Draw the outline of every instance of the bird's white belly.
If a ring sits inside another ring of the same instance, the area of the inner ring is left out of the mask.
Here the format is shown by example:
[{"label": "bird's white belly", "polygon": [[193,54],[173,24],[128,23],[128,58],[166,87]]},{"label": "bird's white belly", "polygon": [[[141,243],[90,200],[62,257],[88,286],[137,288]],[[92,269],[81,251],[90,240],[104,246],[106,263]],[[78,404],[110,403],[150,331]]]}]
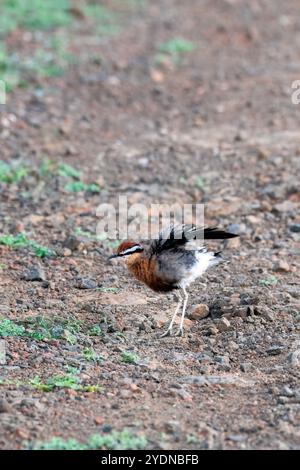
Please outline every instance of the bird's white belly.
[{"label": "bird's white belly", "polygon": [[190,270],[187,272],[185,277],[180,281],[179,285],[181,288],[185,288],[195,281],[198,277],[202,276],[209,267],[213,265],[218,263],[218,262],[213,252],[198,252],[196,256],[197,260]]}]

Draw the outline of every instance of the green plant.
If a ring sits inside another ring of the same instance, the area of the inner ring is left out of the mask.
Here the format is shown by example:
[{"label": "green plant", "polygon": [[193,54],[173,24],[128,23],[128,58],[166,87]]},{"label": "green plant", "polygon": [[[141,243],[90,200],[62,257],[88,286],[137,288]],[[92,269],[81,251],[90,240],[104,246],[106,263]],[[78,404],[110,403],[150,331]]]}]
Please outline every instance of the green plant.
[{"label": "green plant", "polygon": [[137,436],[125,428],[123,431],[114,431],[110,433],[102,435],[98,434],[92,435],[84,444],[75,439],[70,439],[66,440],[59,437],[53,437],[49,442],[38,442],[35,444],[29,444],[27,448],[35,450],[111,450],[115,449],[122,450],[135,450],[144,449],[148,443],[144,436]]},{"label": "green plant", "polygon": [[49,257],[55,255],[54,251],[31,240],[27,238],[26,234],[22,233],[17,234],[19,235],[14,235],[8,234],[0,235],[0,244],[11,247],[12,249],[27,248],[31,249],[35,255],[41,258]]},{"label": "green plant", "polygon": [[197,177],[196,181],[196,185],[200,190],[204,190],[204,189],[206,185],[205,179],[199,176],[200,177]]},{"label": "green plant", "polygon": [[107,8],[105,6],[94,3],[90,4],[83,5],[83,10],[84,14],[92,19],[96,27],[97,33],[104,35],[114,35],[120,33],[120,28],[117,22],[116,14],[112,12]]},{"label": "green plant", "polygon": [[102,334],[102,330],[100,326],[101,325],[95,325],[91,327],[89,331],[89,335],[94,336],[101,336]]},{"label": "green plant", "polygon": [[66,177],[71,178],[78,180],[80,179],[82,174],[81,173],[80,171],[69,165],[64,163],[61,163],[58,169],[59,175]]},{"label": "green plant", "polygon": [[111,287],[100,287],[96,289],[99,290],[103,292],[119,293],[117,292],[119,292],[119,288]]},{"label": "green plant", "polygon": [[42,341],[46,339],[60,339],[65,340],[71,344],[75,344],[77,341],[77,334],[80,330],[81,326],[81,322],[73,319],[47,318],[43,316],[40,316],[33,319],[29,318],[27,321],[29,324],[29,328],[26,329],[26,333],[29,337],[38,341]]},{"label": "green plant", "polygon": [[131,364],[135,364],[139,359],[140,358],[136,355],[132,353],[128,352],[123,352],[121,357],[121,361],[125,363]]},{"label": "green plant", "polygon": [[9,319],[3,318],[5,319],[0,319],[0,337],[19,336],[24,336],[25,334],[25,328],[21,325],[19,325]]},{"label": "green plant", "polygon": [[102,390],[98,385],[83,385],[82,386],[80,376],[69,372],[64,375],[57,375],[50,377],[44,382],[37,376],[30,380],[29,384],[35,388],[42,391],[49,392],[61,388],[72,389],[78,391],[97,392]]},{"label": "green plant", "polygon": [[93,193],[98,193],[100,192],[100,188],[97,184],[93,183],[91,184],[87,184],[81,181],[74,181],[70,182],[65,185],[65,189],[70,192],[80,192],[85,191]]},{"label": "green plant", "polygon": [[48,30],[63,26],[69,25],[72,20],[72,17],[69,12],[70,6],[70,0],[2,0],[0,23],[0,34],[7,34],[18,27],[32,30],[36,30],[40,29],[44,30]]},{"label": "green plant", "polygon": [[160,53],[156,55],[156,62],[163,62],[166,56],[170,56],[174,64],[179,64],[183,56],[188,53],[192,52],[195,48],[194,43],[190,41],[180,37],[176,37],[161,44],[158,49]]},{"label": "green plant", "polygon": [[101,355],[100,355],[96,353],[94,349],[89,347],[90,348],[86,348],[83,350],[83,354],[85,359],[90,362],[94,362],[96,363],[104,359],[103,358]]},{"label": "green plant", "polygon": [[[28,168],[25,166],[19,164],[14,166],[4,162],[0,160],[0,183],[17,184],[28,174]],[[0,69],[1,67],[1,57],[0,59]]]},{"label": "green plant", "polygon": [[278,280],[278,278],[276,276],[272,275],[267,278],[263,279],[260,280],[260,284],[264,286],[272,286],[277,284]]},{"label": "green plant", "polygon": [[67,374],[63,376],[54,376],[49,378],[44,382],[37,376],[29,381],[29,382],[33,387],[43,391],[51,391],[57,388],[68,388],[78,390],[81,388],[80,381],[79,377],[75,376],[71,374]]}]

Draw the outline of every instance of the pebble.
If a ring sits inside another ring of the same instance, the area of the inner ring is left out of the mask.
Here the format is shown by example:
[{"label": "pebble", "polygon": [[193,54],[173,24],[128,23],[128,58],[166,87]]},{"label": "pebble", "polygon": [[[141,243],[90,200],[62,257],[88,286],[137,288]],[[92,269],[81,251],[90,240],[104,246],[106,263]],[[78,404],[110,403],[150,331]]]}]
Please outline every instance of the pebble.
[{"label": "pebble", "polygon": [[289,227],[289,230],[294,233],[300,233],[300,223],[296,223],[298,224],[294,224]]},{"label": "pebble", "polygon": [[23,274],[22,272],[21,279],[22,279],[26,281],[31,282],[35,281],[42,282],[46,281],[46,276],[44,271],[42,267],[40,266],[30,266]]},{"label": "pebble", "polygon": [[81,242],[80,239],[73,235],[71,235],[63,242],[63,246],[68,249],[72,251],[75,251],[79,246]]},{"label": "pebble", "polygon": [[229,356],[223,355],[225,356],[215,356],[214,358],[215,362],[219,363],[220,364],[229,366],[230,365],[230,361]]},{"label": "pebble", "polygon": [[214,326],[210,327],[208,330],[208,334],[211,335],[217,335],[219,331],[218,328],[217,328]]},{"label": "pebble", "polygon": [[242,372],[247,373],[253,371],[254,367],[253,367],[252,363],[247,362],[240,364],[240,368]]},{"label": "pebble", "polygon": [[273,271],[278,272],[288,272],[290,271],[290,267],[289,265],[286,261],[282,260],[278,261],[280,262],[275,263],[273,267]]},{"label": "pebble", "polygon": [[291,201],[287,200],[283,202],[275,205],[273,209],[277,212],[293,212],[297,207],[296,203],[295,203]]},{"label": "pebble", "polygon": [[13,410],[11,406],[7,401],[5,398],[1,398],[0,401],[0,413],[11,413]]},{"label": "pebble", "polygon": [[274,345],[272,346],[266,350],[267,354],[270,355],[278,355],[282,353],[285,349],[285,347],[280,345]]},{"label": "pebble", "polygon": [[75,283],[75,287],[79,289],[94,289],[98,287],[98,284],[96,280],[90,278],[84,277],[85,278],[80,277],[76,279]]},{"label": "pebble", "polygon": [[282,390],[281,395],[288,397],[292,397],[296,394],[295,393],[288,385],[285,385]]},{"label": "pebble", "polygon": [[212,375],[188,376],[180,378],[180,381],[184,383],[195,384],[195,385],[204,386],[209,384],[214,385],[228,385],[247,386],[251,386],[255,384],[255,382],[251,380],[247,380],[241,377],[227,374],[218,376],[216,375]]},{"label": "pebble", "polygon": [[230,322],[227,318],[223,317],[218,321],[216,322],[216,326],[219,332],[224,332],[229,330],[231,326]]},{"label": "pebble", "polygon": [[291,366],[295,367],[300,366],[300,349],[299,349],[292,352],[288,355],[288,361],[291,365]]},{"label": "pebble", "polygon": [[195,306],[191,314],[190,315],[190,319],[195,320],[200,320],[206,318],[209,314],[209,307],[205,304],[200,304]]},{"label": "pebble", "polygon": [[269,307],[262,305],[258,305],[254,306],[254,314],[262,317],[270,321],[275,321],[275,317],[273,312]]}]

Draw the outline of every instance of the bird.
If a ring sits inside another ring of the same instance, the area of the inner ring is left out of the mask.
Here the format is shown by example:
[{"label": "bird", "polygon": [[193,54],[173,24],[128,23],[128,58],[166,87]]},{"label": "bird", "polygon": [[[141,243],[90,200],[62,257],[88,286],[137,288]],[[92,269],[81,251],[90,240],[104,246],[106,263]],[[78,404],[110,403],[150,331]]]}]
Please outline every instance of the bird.
[{"label": "bird", "polygon": [[158,238],[144,242],[136,242],[129,240],[121,242],[117,250],[109,259],[125,257],[128,270],[137,279],[154,291],[162,293],[173,291],[177,294],[178,302],[168,327],[161,337],[172,336],[174,323],[182,304],[182,309],[179,329],[175,332],[174,336],[184,336],[184,321],[188,300],[187,287],[205,273],[207,269],[216,265],[223,260],[220,252],[208,251],[205,246],[189,249],[190,242],[195,239],[214,240],[223,240],[233,238],[239,235],[213,227],[198,227],[194,225],[184,225],[176,226],[172,225],[159,233]]}]

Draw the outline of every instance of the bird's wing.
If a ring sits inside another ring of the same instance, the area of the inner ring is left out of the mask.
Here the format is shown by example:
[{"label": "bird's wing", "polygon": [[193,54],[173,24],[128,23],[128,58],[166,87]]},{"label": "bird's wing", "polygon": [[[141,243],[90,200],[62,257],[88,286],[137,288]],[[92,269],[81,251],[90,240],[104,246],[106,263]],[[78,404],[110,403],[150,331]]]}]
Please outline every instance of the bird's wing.
[{"label": "bird's wing", "polygon": [[158,254],[164,251],[169,250],[180,248],[183,248],[186,244],[192,240],[222,239],[226,239],[236,237],[237,235],[219,229],[215,227],[213,228],[197,227],[193,225],[182,225],[178,226],[172,226],[167,229],[162,231],[159,235],[158,239],[152,241],[150,246],[150,250],[152,254]]}]

